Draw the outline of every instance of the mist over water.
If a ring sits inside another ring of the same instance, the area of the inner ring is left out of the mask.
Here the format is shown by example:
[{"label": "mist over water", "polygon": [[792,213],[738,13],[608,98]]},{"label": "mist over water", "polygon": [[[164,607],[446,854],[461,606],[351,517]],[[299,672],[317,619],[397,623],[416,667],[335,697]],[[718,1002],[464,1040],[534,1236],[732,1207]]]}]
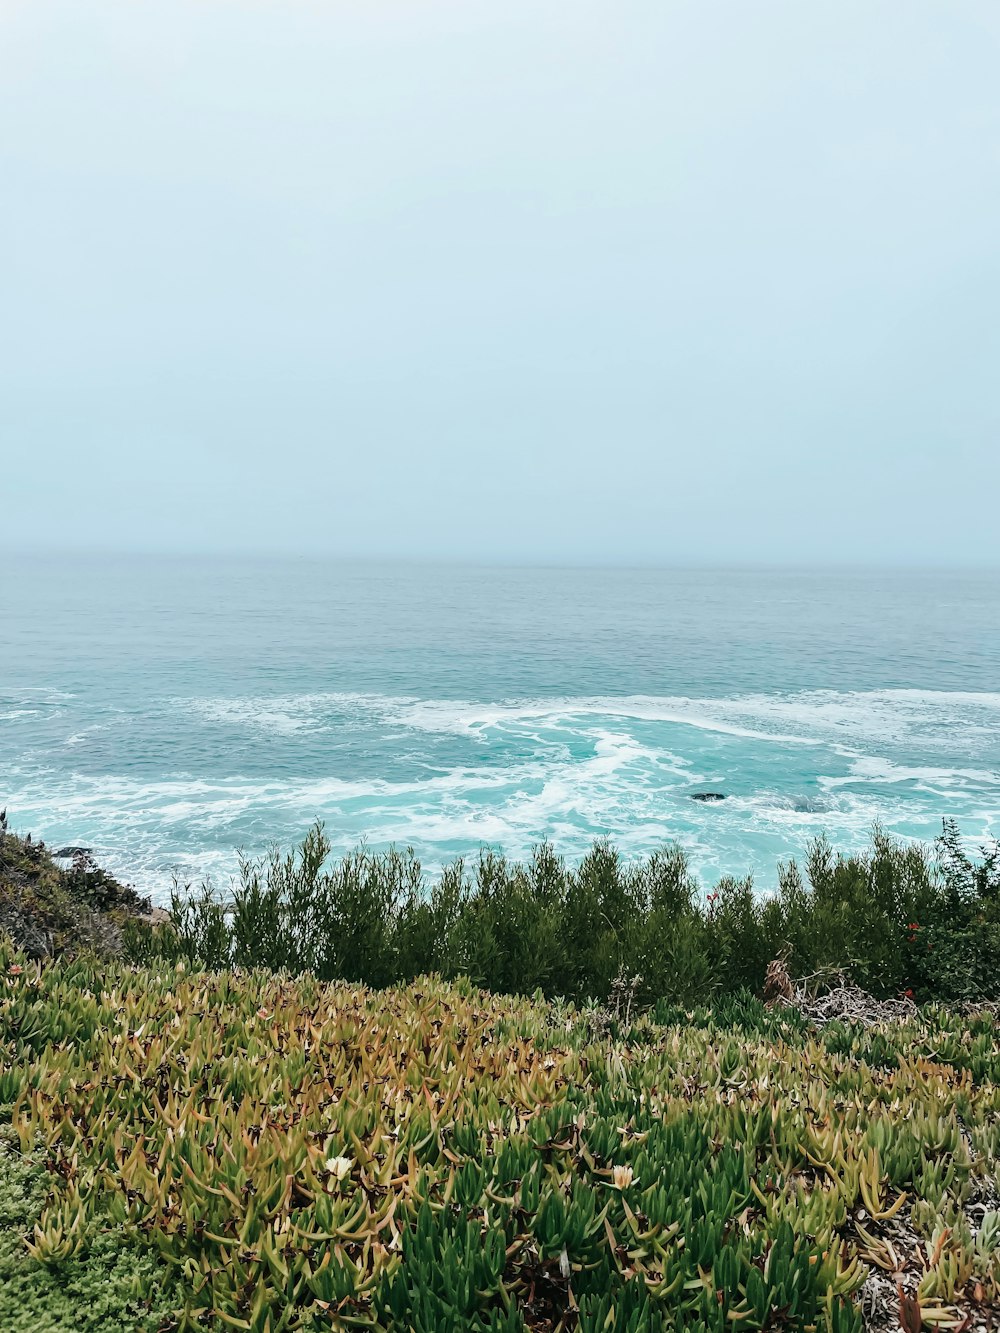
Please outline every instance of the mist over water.
[{"label": "mist over water", "polygon": [[[1000,573],[534,569],[284,561],[27,558],[9,560],[7,608],[0,632],[0,798],[15,825],[55,843],[82,842],[143,889],[165,897],[173,876],[226,880],[237,849],[292,842],[320,817],[338,848],[411,844],[428,867],[488,844],[522,857],[543,837],[572,857],[604,833],[633,855],[672,839],[683,844],[704,879],[752,870],[761,888],[774,882],[775,867],[824,831],[842,849],[862,845],[875,819],[902,836],[933,838],[948,814],[975,840],[1000,829]],[[711,789],[728,794],[722,803],[698,804],[691,793]]]}]

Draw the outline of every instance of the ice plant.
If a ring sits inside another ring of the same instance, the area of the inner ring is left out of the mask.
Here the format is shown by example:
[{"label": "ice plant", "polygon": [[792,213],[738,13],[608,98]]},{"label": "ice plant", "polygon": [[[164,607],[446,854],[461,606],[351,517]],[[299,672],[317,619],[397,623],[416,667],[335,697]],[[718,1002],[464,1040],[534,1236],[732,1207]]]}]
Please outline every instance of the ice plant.
[{"label": "ice plant", "polygon": [[[45,1143],[36,1168],[47,1176],[24,1262],[54,1267],[78,1255],[101,1229],[129,1229],[163,1270],[184,1275],[188,1325],[245,1330],[346,1329],[522,1333],[528,1328],[698,1333],[708,1330],[862,1333],[859,1290],[873,1268],[918,1281],[929,1325],[947,1329],[1000,1307],[999,1217],[978,1211],[959,1229],[952,1221],[999,1167],[995,1104],[1000,1083],[1000,1039],[991,1016],[952,1015],[939,1008],[869,1029],[815,1030],[772,1011],[761,1023],[746,1008],[737,1027],[710,1011],[675,1022],[640,1014],[626,1039],[594,1035],[585,1014],[425,978],[414,986],[376,991],[300,978],[120,966],[79,960],[32,969],[31,1005],[12,983],[0,1005],[0,1099],[21,1152]],[[921,1244],[903,1250],[885,1224],[904,1210]],[[255,1023],[263,994],[275,995],[281,1024]],[[15,955],[0,941],[0,975],[10,972]]]}]

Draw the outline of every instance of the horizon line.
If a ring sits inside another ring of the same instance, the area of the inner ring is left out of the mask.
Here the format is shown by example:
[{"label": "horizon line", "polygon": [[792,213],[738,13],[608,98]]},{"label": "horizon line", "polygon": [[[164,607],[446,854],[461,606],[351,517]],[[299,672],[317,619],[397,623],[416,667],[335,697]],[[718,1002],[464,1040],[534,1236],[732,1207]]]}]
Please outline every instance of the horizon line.
[{"label": "horizon line", "polygon": [[236,561],[289,564],[293,563],[510,569],[652,571],[686,570],[695,571],[821,572],[825,571],[907,573],[1000,573],[1000,558],[994,561],[953,560],[946,561],[827,558],[783,559],[779,558],[703,559],[674,556],[643,557],[632,554],[594,558],[537,554],[520,557],[495,554],[442,552],[403,552],[381,553],[309,549],[197,548],[181,550],[161,547],[9,546],[0,543],[0,555],[8,558],[67,559],[139,559],[168,562],[217,562]]}]

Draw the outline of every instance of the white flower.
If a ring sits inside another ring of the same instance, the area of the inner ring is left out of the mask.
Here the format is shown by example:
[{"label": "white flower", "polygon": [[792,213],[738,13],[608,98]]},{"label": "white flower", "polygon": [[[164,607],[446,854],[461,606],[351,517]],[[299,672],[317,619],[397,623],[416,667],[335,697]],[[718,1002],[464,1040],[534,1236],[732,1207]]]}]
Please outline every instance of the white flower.
[{"label": "white flower", "polygon": [[613,1167],[612,1174],[613,1184],[616,1189],[623,1190],[632,1184],[633,1180],[633,1167],[626,1165],[617,1165]]},{"label": "white flower", "polygon": [[354,1163],[352,1158],[348,1156],[339,1156],[326,1159],[326,1170],[331,1173],[338,1182],[344,1180],[351,1173]]}]

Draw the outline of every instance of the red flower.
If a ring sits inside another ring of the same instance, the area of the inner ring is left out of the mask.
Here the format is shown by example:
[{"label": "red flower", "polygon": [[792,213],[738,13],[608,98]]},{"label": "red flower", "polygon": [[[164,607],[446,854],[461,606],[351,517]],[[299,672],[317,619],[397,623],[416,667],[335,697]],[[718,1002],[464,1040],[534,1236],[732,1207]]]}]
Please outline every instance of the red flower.
[{"label": "red flower", "polygon": [[15,963],[10,966],[8,970],[10,975],[17,976],[22,975],[23,969],[21,965]]},{"label": "red flower", "polygon": [[911,922],[908,927],[910,931],[914,932],[920,929],[919,923]]},{"label": "red flower", "polygon": [[904,996],[909,999],[912,999],[914,996],[914,992],[912,988],[907,988],[904,992]]}]

